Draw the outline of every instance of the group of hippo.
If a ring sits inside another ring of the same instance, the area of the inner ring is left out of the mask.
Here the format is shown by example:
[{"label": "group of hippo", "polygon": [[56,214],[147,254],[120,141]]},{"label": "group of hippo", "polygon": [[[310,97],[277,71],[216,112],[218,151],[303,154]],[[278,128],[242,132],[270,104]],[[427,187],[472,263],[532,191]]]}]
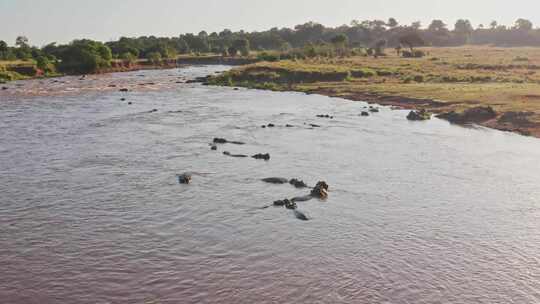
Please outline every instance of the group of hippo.
[{"label": "group of hippo", "polygon": [[[262,207],[261,209],[265,209],[271,206],[282,207],[293,211],[296,218],[305,221],[309,220],[308,216],[297,209],[297,202],[304,202],[315,198],[320,199],[326,199],[328,196],[328,191],[329,187],[327,183],[323,181],[318,182],[313,188],[309,187],[304,181],[294,178],[289,180],[289,179],[277,177],[271,177],[262,179],[263,182],[274,184],[289,184],[297,188],[311,188],[311,191],[307,195],[295,197],[289,199],[277,200],[273,202],[273,204]],[[214,138],[211,144],[211,150],[217,150],[217,144],[229,144],[244,145],[244,142],[236,141],[232,141],[222,138]],[[190,184],[192,180],[192,176],[197,173],[184,173],[177,176],[179,184]],[[252,158],[266,160],[267,162],[270,158],[270,156],[267,152],[266,154],[258,154],[251,156]],[[233,154],[225,150],[223,154],[228,156],[241,158],[248,157],[247,155],[239,154]]]},{"label": "group of hippo", "polygon": [[[217,144],[227,144],[225,143],[240,145],[244,145],[245,143],[244,142],[236,141],[230,141],[223,138],[215,138],[214,137],[213,142],[211,145],[211,150],[217,150]],[[259,159],[268,161],[269,159],[270,161],[270,154],[268,153],[260,153],[250,156],[255,159]],[[224,151],[223,154],[227,156],[239,158],[247,158],[248,156],[249,155],[239,154],[233,154],[227,151]]]}]

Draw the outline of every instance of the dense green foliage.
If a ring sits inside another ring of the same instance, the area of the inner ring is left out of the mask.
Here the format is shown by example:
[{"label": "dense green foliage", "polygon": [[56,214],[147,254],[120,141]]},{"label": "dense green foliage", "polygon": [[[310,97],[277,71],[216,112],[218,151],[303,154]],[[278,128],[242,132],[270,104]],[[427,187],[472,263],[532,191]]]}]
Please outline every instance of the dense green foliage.
[{"label": "dense green foliage", "polygon": [[[272,61],[283,59],[361,55],[385,56],[384,47],[396,48],[397,53],[407,57],[422,57],[422,53],[413,49],[418,46],[457,46],[467,44],[489,44],[501,46],[540,46],[540,29],[535,29],[530,21],[525,19],[518,19],[513,26],[507,27],[494,21],[487,27],[480,25],[475,29],[469,20],[461,19],[456,22],[452,31],[442,20],[434,20],[425,30],[418,21],[408,25],[400,25],[396,19],[391,18],[387,21],[378,20],[354,21],[350,24],[333,28],[310,22],[290,28],[275,28],[260,32],[233,32],[226,29],[220,32],[209,33],[202,31],[197,34],[188,33],[174,37],[162,37],[146,36],[135,38],[122,37],[118,40],[104,43],[87,40],[76,40],[66,45],[49,44],[41,48],[31,46],[27,38],[23,36],[17,38],[13,47],[0,40],[0,60],[35,60],[43,71],[49,72],[55,69],[67,73],[91,73],[110,66],[114,58],[131,64],[140,59],[146,59],[155,64],[159,64],[162,60],[174,58],[181,54],[192,54],[197,55],[211,53],[227,56],[249,56],[251,51],[257,51],[259,58]],[[402,46],[410,50],[402,52]]]}]

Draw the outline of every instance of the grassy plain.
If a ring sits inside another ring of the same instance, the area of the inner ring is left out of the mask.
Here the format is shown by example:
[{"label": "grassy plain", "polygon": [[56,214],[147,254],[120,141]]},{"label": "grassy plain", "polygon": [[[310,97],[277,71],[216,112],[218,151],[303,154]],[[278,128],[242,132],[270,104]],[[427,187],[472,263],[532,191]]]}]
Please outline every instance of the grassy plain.
[{"label": "grassy plain", "polygon": [[[540,137],[540,48],[499,48],[483,46],[467,46],[448,48],[421,48],[427,55],[422,58],[401,58],[391,49],[386,50],[387,56],[376,58],[363,56],[339,58],[316,58],[292,61],[262,62],[235,69],[211,80],[211,82],[224,85],[241,86],[277,90],[289,90],[343,97],[355,100],[364,100],[410,108],[422,108],[435,113],[462,112],[468,109],[481,106],[489,106],[497,112],[497,118],[479,123],[486,126]],[[509,112],[517,115],[503,115]]]}]

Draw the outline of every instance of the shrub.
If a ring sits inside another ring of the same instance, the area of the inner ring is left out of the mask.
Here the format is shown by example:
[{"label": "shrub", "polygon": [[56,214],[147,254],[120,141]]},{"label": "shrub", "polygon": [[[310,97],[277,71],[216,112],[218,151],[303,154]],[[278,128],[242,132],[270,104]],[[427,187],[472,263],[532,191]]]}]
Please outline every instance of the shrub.
[{"label": "shrub", "polygon": [[420,50],[414,50],[413,52],[407,51],[403,50],[405,51],[402,51],[402,57],[407,58],[421,58],[425,56],[425,52],[424,52]]}]

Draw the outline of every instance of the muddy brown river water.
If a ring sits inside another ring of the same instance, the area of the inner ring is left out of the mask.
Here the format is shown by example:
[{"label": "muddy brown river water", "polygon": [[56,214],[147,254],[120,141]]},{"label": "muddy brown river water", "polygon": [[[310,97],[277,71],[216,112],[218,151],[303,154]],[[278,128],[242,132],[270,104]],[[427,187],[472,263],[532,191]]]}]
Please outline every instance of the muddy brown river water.
[{"label": "muddy brown river water", "polygon": [[[215,66],[90,76],[83,81],[76,77],[10,83],[0,96],[0,303],[433,303],[540,303],[540,140],[482,128],[462,128],[437,119],[425,122],[408,122],[406,112],[383,107],[368,117],[359,116],[368,104],[323,96],[213,87],[176,82],[221,71],[228,67]],[[302,179],[311,185],[322,179],[330,185],[329,199],[297,203],[310,220],[301,221],[285,208],[259,209],[275,200],[307,194],[289,185],[269,185],[259,179],[273,176]],[[223,151],[239,154],[271,153],[270,161],[225,157]],[[246,145],[221,145],[213,152],[208,145],[215,136],[241,141]],[[196,171],[191,185],[179,185],[175,174]],[[331,114],[335,119],[315,117],[319,114]],[[276,128],[260,128],[271,122]]]}]

